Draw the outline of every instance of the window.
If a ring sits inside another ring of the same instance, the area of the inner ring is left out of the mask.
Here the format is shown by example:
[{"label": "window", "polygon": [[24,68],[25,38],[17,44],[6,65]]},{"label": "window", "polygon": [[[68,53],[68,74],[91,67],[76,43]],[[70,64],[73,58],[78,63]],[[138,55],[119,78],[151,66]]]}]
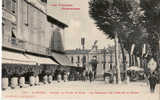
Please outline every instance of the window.
[{"label": "window", "polygon": [[3,21],[2,24],[2,39],[4,39],[4,36],[5,32],[4,34],[5,30],[5,25]]},{"label": "window", "polygon": [[5,5],[5,0],[2,0],[2,7],[6,6]]},{"label": "window", "polygon": [[81,57],[77,56],[77,60],[79,61],[76,62],[80,63],[80,58]]},{"label": "window", "polygon": [[2,33],[4,36],[4,31],[5,29],[4,28],[5,24],[3,22],[2,24]]},{"label": "window", "polygon": [[12,0],[12,12],[15,13],[16,13],[16,0]]},{"label": "window", "polygon": [[28,6],[27,2],[23,2],[23,17],[24,15],[23,20],[25,25],[28,26],[28,19],[29,15],[28,14],[28,10],[29,6]]},{"label": "window", "polygon": [[12,1],[10,0],[4,0],[5,2],[5,6],[7,10],[11,11],[11,5]]},{"label": "window", "polygon": [[59,51],[63,51],[64,50],[63,45],[62,37],[60,31],[60,29],[58,28],[56,28],[53,33],[53,37],[52,42],[53,40],[53,46],[54,50]]},{"label": "window", "polygon": [[97,60],[97,56],[93,56],[93,59],[96,60]]},{"label": "window", "polygon": [[72,55],[71,60],[71,62],[74,63],[74,59]]},{"label": "window", "polygon": [[112,64],[110,64],[110,70],[114,69],[112,68]]},{"label": "window", "polygon": [[86,56],[83,56],[83,60],[82,58],[83,64],[86,63]]},{"label": "window", "polygon": [[12,28],[11,33],[11,40],[12,44],[16,45],[16,37],[15,32],[15,28]]}]

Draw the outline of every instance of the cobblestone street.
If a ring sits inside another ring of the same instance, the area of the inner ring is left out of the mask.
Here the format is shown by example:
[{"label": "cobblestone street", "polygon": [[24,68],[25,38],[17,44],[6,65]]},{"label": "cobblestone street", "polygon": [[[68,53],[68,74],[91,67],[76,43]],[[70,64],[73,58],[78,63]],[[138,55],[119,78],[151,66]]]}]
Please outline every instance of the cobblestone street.
[{"label": "cobblestone street", "polygon": [[28,87],[30,88],[25,88],[3,91],[2,94],[4,100],[33,100],[31,99],[38,100],[51,100],[62,99],[72,100],[70,99],[77,100],[81,99],[84,100],[99,100],[103,99],[110,100],[159,100],[158,97],[158,86],[160,85],[157,85],[155,93],[150,93],[149,88],[146,84],[142,83],[131,83],[127,85],[125,84],[116,85],[106,84],[105,83],[101,81],[97,81],[92,83],[88,82],[82,82],[76,81],[74,82],[62,82],[60,83],[54,82],[51,84],[42,85],[38,86]]}]

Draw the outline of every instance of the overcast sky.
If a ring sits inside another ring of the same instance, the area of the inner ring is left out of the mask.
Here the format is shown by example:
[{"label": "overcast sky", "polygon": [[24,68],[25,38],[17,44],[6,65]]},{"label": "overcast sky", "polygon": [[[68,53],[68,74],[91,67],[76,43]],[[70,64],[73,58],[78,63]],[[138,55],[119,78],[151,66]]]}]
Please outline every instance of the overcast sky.
[{"label": "overcast sky", "polygon": [[[48,0],[48,13],[49,13],[54,17],[59,20],[65,23],[69,26],[66,30],[65,28],[65,40],[64,38],[65,44],[65,49],[70,49],[81,48],[81,41],[80,43],[81,37],[85,37],[86,39],[86,43],[85,47],[86,49],[90,49],[93,44],[95,40],[98,40],[98,48],[103,48],[109,46],[107,45],[112,45],[114,44],[113,40],[107,39],[107,36],[104,35],[103,32],[99,31],[94,23],[93,18],[92,20],[89,16],[88,10],[89,10],[88,6],[89,8],[88,1],[90,0]],[[62,10],[60,6],[52,6],[56,4],[68,4],[73,5],[67,8],[80,8],[80,10]]]}]

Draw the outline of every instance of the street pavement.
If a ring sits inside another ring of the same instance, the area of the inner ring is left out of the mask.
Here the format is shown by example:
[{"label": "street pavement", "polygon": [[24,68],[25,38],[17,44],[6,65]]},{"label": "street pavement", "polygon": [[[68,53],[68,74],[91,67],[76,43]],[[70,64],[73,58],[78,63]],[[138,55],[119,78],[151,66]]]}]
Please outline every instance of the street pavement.
[{"label": "street pavement", "polygon": [[89,81],[85,82],[79,81],[73,81],[71,82],[59,82],[61,83],[54,82],[51,84],[47,84],[38,86],[34,86],[26,88],[13,89],[4,91],[2,93],[2,100],[160,100],[160,96],[159,98],[160,93],[158,89],[160,89],[160,85],[157,85],[155,93],[150,93],[149,89],[149,85],[148,87],[147,84],[141,82],[137,82],[126,84],[125,83],[119,84],[106,84],[102,81],[97,81],[90,83]]}]

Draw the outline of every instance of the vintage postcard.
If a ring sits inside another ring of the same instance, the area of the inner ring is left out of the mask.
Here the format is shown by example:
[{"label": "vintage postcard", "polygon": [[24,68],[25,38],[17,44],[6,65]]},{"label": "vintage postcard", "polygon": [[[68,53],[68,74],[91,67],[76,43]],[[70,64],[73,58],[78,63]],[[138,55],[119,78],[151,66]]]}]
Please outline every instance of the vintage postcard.
[{"label": "vintage postcard", "polygon": [[2,21],[1,28],[2,37],[1,62],[1,92],[2,100],[160,100],[160,0],[1,0]]}]

